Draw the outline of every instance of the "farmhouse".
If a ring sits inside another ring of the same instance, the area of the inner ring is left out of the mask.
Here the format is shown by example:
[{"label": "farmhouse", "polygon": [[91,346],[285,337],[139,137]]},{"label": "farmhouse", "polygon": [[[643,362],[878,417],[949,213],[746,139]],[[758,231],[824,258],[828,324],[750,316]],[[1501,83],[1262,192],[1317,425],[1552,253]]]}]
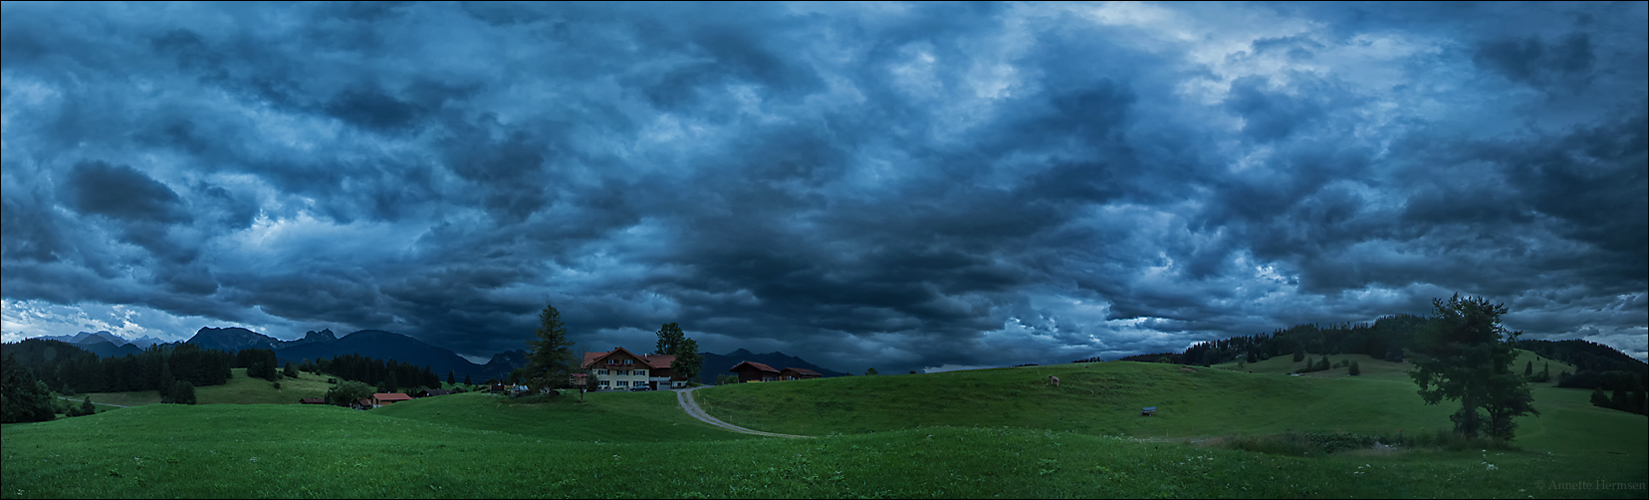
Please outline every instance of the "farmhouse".
[{"label": "farmhouse", "polygon": [[817,378],[823,377],[820,373],[812,370],[800,368],[788,367],[780,370],[780,380],[797,380]]},{"label": "farmhouse", "polygon": [[683,377],[675,376],[670,366],[675,359],[675,355],[663,355],[657,354],[637,355],[621,347],[617,347],[611,351],[603,352],[585,352],[581,368],[590,371],[597,381],[597,387],[602,390],[613,389],[623,390],[639,387],[646,387],[652,389],[686,387],[687,380]]},{"label": "farmhouse", "polygon": [[748,361],[743,361],[727,371],[737,374],[740,383],[755,381],[764,382],[780,380],[780,372],[767,365],[760,363]]},{"label": "farmhouse", "polygon": [[789,367],[779,370],[762,363],[747,361],[743,361],[727,371],[737,373],[740,383],[755,381],[762,382],[809,379],[823,377],[820,373],[808,369]]},{"label": "farmhouse", "polygon": [[411,401],[413,398],[403,393],[374,393],[371,398],[371,402],[374,408],[383,406],[397,402],[404,401]]}]

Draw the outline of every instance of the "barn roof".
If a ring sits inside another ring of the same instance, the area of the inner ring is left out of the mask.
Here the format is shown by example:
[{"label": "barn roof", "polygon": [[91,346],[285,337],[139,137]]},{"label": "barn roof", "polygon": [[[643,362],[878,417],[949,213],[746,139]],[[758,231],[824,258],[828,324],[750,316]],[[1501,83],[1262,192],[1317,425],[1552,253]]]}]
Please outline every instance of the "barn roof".
[{"label": "barn roof", "polygon": [[656,369],[667,369],[675,359],[675,355],[664,355],[660,354],[638,355],[631,352],[621,347],[616,347],[614,350],[605,352],[588,352],[584,353],[583,360],[580,366],[583,369],[593,368],[596,363],[602,359],[613,354],[621,351],[635,358],[639,359],[649,367]]},{"label": "barn roof", "polygon": [[760,371],[777,373],[780,371],[762,363],[747,361],[742,361],[742,362],[729,369],[730,372],[737,371],[742,366],[748,365]]}]

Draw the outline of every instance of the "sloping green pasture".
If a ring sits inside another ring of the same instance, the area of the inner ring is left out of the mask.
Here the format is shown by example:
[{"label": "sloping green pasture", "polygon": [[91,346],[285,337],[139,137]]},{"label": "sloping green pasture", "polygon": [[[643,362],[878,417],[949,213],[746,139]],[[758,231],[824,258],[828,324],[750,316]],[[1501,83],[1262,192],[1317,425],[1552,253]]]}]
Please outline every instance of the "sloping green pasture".
[{"label": "sloping green pasture", "polygon": [[421,399],[374,409],[372,413],[384,416],[430,422],[483,431],[505,432],[544,440],[598,442],[655,442],[732,440],[756,438],[751,435],[732,432],[694,419],[680,409],[674,391],[636,393],[604,392],[586,394],[588,404],[576,404],[577,393],[565,394],[548,404],[524,404],[508,398],[482,393],[470,393]]},{"label": "sloping green pasture", "polygon": [[4,498],[197,497],[222,498],[257,497],[763,497],[1243,497],[1482,496],[1633,497],[1628,490],[1539,490],[1555,481],[1585,481],[1623,475],[1628,464],[1604,467],[1529,453],[1500,453],[1307,459],[1068,433],[1022,429],[941,427],[808,439],[763,438],[714,441],[634,442],[560,441],[323,406],[279,405],[154,405],[71,419],[3,426]]},{"label": "sloping green pasture", "polygon": [[[246,368],[233,368],[231,377],[224,385],[196,387],[196,395],[198,404],[297,404],[301,398],[323,397],[330,386],[327,382],[329,376],[300,372],[298,378],[279,378],[281,387],[277,390],[272,383],[264,379],[246,377]],[[114,405],[133,406],[160,404],[160,397],[158,391],[135,391],[133,392],[95,393],[72,395],[77,399],[89,394],[94,402]]]},{"label": "sloping green pasture", "polygon": [[[54,421],[0,426],[0,498],[200,497],[762,497],[1600,497],[1645,498],[1644,489],[1619,489],[1620,483],[1643,483],[1646,470],[1644,417],[1590,407],[1585,392],[1540,387],[1535,394],[1545,417],[1524,420],[1521,451],[1350,451],[1315,459],[1195,446],[1179,439],[1303,430],[1374,432],[1447,426],[1448,408],[1420,405],[1412,385],[1377,377],[1320,379],[1131,363],[1101,363],[916,375],[841,378],[709,388],[695,392],[713,415],[757,429],[822,436],[809,439],[762,438],[724,431],[689,419],[675,404],[674,393],[594,393],[581,405],[574,393],[533,405],[478,393],[428,398],[368,411],[313,405],[152,405]],[[1157,417],[1139,417],[1138,406],[1162,407]],[[1064,381],[1059,389],[1044,385],[1049,373]],[[1618,487],[1600,490],[1598,480]]]},{"label": "sloping green pasture", "polygon": [[[1348,432],[1376,435],[1425,432],[1452,425],[1447,416],[1458,408],[1449,404],[1425,405],[1406,376],[1300,377],[1159,364],[1111,362],[948,372],[933,374],[833,378],[706,388],[695,393],[701,406],[726,422],[763,431],[811,435],[895,430],[918,426],[1002,426],[1141,438],[1191,438],[1282,433],[1287,431]],[[1518,444],[1526,449],[1562,453],[1622,454],[1641,458],[1649,454],[1649,434],[1643,416],[1590,406],[1588,391],[1541,386],[1533,389],[1542,416],[1521,418]],[[1153,417],[1140,417],[1140,409],[1151,405],[1159,409]],[[1059,376],[1061,387],[1049,386],[1048,375]]]}]

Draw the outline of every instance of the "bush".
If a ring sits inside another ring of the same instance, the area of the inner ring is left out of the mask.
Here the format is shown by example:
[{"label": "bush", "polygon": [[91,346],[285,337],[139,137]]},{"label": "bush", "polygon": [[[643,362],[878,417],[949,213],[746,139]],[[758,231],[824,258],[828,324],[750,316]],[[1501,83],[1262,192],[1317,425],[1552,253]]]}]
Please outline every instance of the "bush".
[{"label": "bush", "polygon": [[346,405],[371,396],[374,392],[372,387],[357,381],[346,381],[330,388],[325,395],[326,401],[331,404],[339,404]]},{"label": "bush", "polygon": [[1484,437],[1468,437],[1457,433],[1448,428],[1440,428],[1430,433],[1423,432],[1412,436],[1386,436],[1381,442],[1397,444],[1415,449],[1425,449],[1430,448],[1442,451],[1462,451],[1474,449],[1483,450],[1489,449],[1508,450],[1515,449],[1508,441]]},{"label": "bush", "polygon": [[1358,363],[1354,361],[1349,364],[1348,370],[1348,374],[1352,376],[1360,376],[1360,367]]},{"label": "bush", "polygon": [[280,382],[272,382],[272,388],[277,389],[277,390],[281,389],[281,385]]}]

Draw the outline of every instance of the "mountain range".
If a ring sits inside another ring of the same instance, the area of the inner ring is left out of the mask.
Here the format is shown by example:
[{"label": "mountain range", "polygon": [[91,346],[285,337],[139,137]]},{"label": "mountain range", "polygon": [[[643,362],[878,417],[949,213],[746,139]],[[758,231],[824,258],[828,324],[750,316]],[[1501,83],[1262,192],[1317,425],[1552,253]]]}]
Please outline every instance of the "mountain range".
[{"label": "mountain range", "polygon": [[[448,349],[430,345],[409,336],[380,330],[363,330],[339,337],[330,330],[308,331],[301,339],[284,341],[239,327],[220,328],[204,327],[185,342],[206,349],[214,349],[229,352],[252,348],[273,350],[281,363],[320,359],[352,354],[431,368],[439,377],[451,371],[461,381],[466,375],[476,382],[494,378],[503,379],[512,371],[528,364],[528,353],[524,350],[513,350],[496,354],[485,364],[476,364]],[[713,384],[717,376],[743,361],[763,363],[778,369],[790,367],[814,370],[827,377],[848,375],[778,352],[756,354],[742,348],[724,355],[704,352],[700,380],[706,384]],[[67,342],[104,358],[135,354],[152,345],[172,345],[147,336],[131,341],[105,331],[91,333],[84,332],[71,336],[47,336],[39,338]]]}]

